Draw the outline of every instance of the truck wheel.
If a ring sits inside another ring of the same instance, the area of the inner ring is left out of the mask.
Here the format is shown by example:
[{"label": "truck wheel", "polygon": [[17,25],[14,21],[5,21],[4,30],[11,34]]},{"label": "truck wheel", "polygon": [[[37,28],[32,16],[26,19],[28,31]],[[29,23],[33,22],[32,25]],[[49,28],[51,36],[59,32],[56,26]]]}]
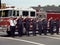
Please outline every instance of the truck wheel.
[{"label": "truck wheel", "polygon": [[7,28],[6,34],[7,32],[7,36],[11,36],[10,27],[9,25]]},{"label": "truck wheel", "polygon": [[11,36],[11,32],[10,31],[6,31],[8,36]]}]

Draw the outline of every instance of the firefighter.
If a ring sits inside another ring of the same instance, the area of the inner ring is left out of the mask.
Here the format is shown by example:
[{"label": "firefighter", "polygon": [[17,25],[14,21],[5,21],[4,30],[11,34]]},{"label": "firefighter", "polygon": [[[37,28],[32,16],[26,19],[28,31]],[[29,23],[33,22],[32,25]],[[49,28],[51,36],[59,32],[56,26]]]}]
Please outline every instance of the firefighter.
[{"label": "firefighter", "polygon": [[55,21],[56,23],[55,22],[56,29],[56,34],[59,34],[59,19],[57,17]]},{"label": "firefighter", "polygon": [[47,19],[43,19],[42,22],[43,31],[44,35],[47,35]]},{"label": "firefighter", "polygon": [[40,18],[38,21],[38,30],[40,36],[42,33],[42,20]]},{"label": "firefighter", "polygon": [[15,30],[16,22],[13,18],[15,17],[10,17],[10,21],[9,19],[10,24],[10,28],[11,36],[14,37],[15,35]]},{"label": "firefighter", "polygon": [[54,31],[54,21],[52,17],[49,19],[49,26],[51,35],[55,34],[54,33],[53,29]]},{"label": "firefighter", "polygon": [[33,36],[36,36],[36,25],[37,23],[35,17],[32,21],[32,24],[33,28],[32,26]]},{"label": "firefighter", "polygon": [[23,34],[23,27],[22,16],[20,16],[16,19],[17,21],[18,33],[18,34],[20,38]]},{"label": "firefighter", "polygon": [[29,32],[30,24],[30,20],[28,16],[27,16],[25,20],[25,26],[26,32],[26,36],[29,36]]}]

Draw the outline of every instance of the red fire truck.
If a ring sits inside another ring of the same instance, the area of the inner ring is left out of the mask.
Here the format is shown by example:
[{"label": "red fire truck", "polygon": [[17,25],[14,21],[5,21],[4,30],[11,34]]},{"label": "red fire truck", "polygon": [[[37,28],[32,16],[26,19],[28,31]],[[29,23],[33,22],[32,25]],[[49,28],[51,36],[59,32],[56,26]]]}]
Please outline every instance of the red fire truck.
[{"label": "red fire truck", "polygon": [[[36,10],[35,10],[31,8],[18,8],[20,9],[16,8],[7,8],[5,9],[0,9],[0,30],[6,31],[6,30],[9,31],[9,23],[8,21],[11,16],[14,16],[15,20],[18,16],[22,15],[23,19],[27,17],[28,15],[30,19],[35,18],[36,18]],[[30,25],[30,27],[31,27],[31,26]],[[8,29],[8,30],[7,30],[7,29]]]},{"label": "red fire truck", "polygon": [[50,19],[48,18],[53,17],[53,19],[59,18],[60,20],[60,13],[47,13],[47,19]]}]

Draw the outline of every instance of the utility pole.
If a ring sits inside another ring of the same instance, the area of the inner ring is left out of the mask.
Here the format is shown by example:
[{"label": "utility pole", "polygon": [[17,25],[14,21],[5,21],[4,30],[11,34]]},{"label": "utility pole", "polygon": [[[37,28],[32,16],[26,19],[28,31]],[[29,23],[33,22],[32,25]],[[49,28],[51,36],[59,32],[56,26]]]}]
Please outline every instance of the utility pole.
[{"label": "utility pole", "polygon": [[0,10],[1,8],[1,0],[0,1]]},{"label": "utility pole", "polygon": [[[0,23],[1,21],[1,12],[0,14]],[[0,10],[1,8],[1,0],[0,1]],[[0,26],[1,28],[1,24]]]}]

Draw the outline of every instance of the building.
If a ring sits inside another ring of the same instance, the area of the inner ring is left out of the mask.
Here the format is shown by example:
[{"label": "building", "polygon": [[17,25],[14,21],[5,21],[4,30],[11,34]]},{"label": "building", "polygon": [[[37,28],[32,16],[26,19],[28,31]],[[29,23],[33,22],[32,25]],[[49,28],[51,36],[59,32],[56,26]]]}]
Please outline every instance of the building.
[{"label": "building", "polygon": [[5,9],[6,8],[6,4],[4,3],[1,4],[1,9]]}]

